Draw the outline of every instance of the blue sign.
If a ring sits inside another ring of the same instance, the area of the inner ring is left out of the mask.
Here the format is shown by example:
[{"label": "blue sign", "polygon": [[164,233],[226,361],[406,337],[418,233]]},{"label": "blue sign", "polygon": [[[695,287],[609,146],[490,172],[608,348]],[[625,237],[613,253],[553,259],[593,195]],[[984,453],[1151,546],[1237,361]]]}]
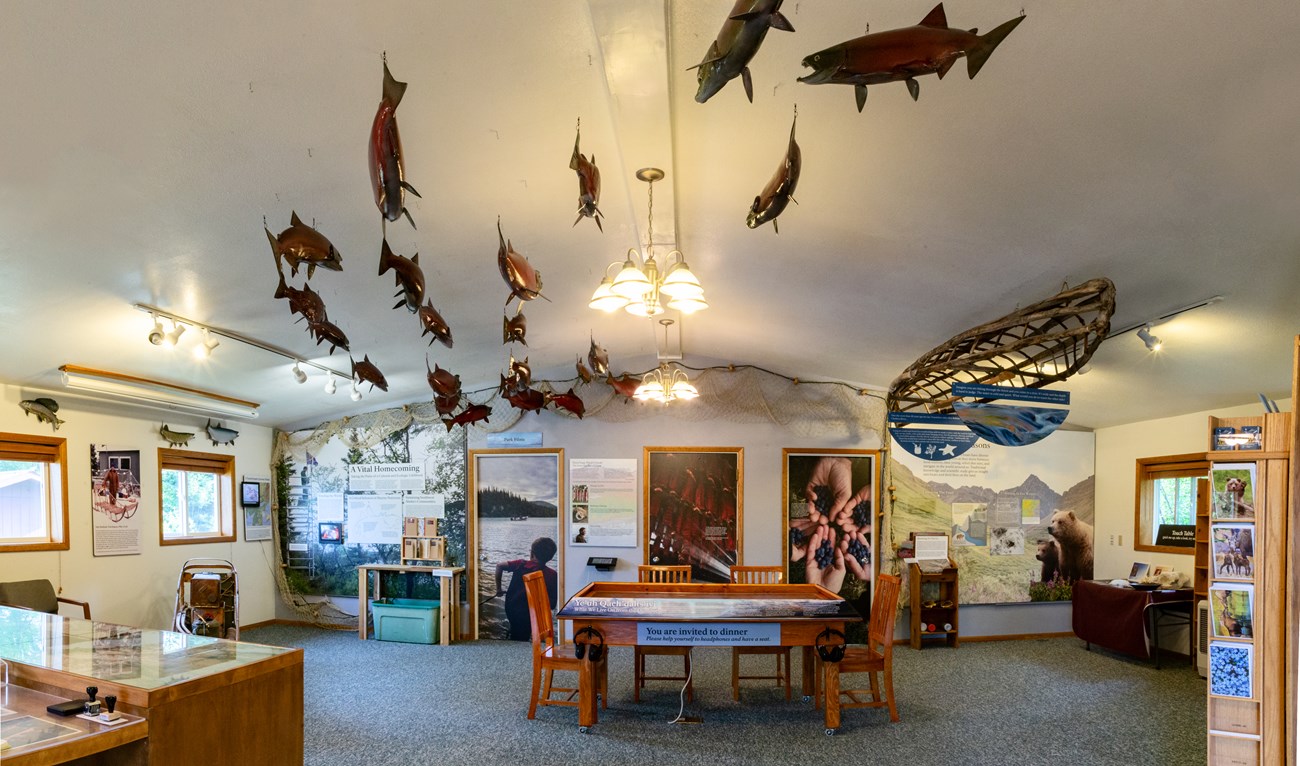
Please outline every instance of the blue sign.
[{"label": "blue sign", "polygon": [[975,433],[965,429],[941,429],[907,428],[889,428],[891,435],[896,443],[910,454],[925,460],[936,461],[949,460],[966,452],[978,439]]},{"label": "blue sign", "polygon": [[1066,391],[1029,388],[966,383],[953,383],[951,390],[953,396],[997,399],[1066,405],[1070,404],[1070,393]]},{"label": "blue sign", "polygon": [[487,448],[519,448],[542,447],[542,432],[505,432],[487,434]]},{"label": "blue sign", "polygon": [[936,425],[962,425],[962,421],[954,414],[936,414],[917,412],[892,412],[887,415],[890,422],[901,423],[920,423]]}]

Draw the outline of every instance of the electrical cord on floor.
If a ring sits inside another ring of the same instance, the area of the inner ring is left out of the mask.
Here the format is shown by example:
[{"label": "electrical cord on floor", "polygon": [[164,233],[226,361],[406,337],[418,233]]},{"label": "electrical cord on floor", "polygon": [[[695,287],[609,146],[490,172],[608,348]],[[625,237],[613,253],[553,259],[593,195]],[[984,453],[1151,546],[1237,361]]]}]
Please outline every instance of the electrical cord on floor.
[{"label": "electrical cord on floor", "polygon": [[686,696],[687,691],[690,687],[691,681],[693,674],[693,662],[690,662],[693,646],[688,652],[688,659],[689,671],[679,696],[679,711],[676,717],[668,722],[671,724],[697,724],[702,723],[702,718],[698,716],[685,716],[684,712]]}]

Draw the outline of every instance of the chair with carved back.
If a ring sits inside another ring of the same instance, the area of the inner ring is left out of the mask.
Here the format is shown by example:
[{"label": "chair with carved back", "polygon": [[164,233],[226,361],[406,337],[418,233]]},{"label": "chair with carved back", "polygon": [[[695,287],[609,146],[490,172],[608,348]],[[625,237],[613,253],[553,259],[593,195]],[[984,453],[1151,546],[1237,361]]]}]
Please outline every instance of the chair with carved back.
[{"label": "chair with carved back", "polygon": [[[546,589],[543,572],[537,571],[523,576],[530,616],[532,652],[532,688],[527,718],[534,719],[538,705],[561,705],[579,707],[584,701],[580,699],[576,678],[574,688],[557,687],[553,684],[555,671],[579,671],[584,661],[575,656],[572,647],[562,646],[557,638],[550,602]],[[607,665],[603,655],[600,661],[598,686],[602,707],[606,707]],[[560,698],[552,698],[556,694],[566,695]]]},{"label": "chair with carved back", "polygon": [[[656,680],[684,682],[688,701],[693,701],[693,690],[691,658],[691,646],[636,646],[634,650],[634,701],[639,702],[641,689],[645,687],[646,681]],[[691,583],[691,567],[687,565],[639,565],[638,570],[638,583]],[[684,668],[682,675],[649,675],[647,671],[647,656],[679,656],[683,658]]]},{"label": "chair with carved back", "polygon": [[[786,699],[791,699],[791,647],[771,646],[767,647],[732,647],[732,688],[733,700],[739,700],[741,680],[775,680],[778,686],[783,686]],[[779,566],[731,566],[730,571],[730,579],[733,584],[763,584],[778,585],[784,581],[784,568]],[[767,655],[776,657],[776,674],[742,675],[740,658],[745,655]]]},{"label": "chair with carved back", "polygon": [[[839,694],[841,708],[881,707],[888,708],[891,722],[899,722],[893,683],[892,656],[894,624],[898,611],[898,598],[901,582],[899,577],[883,573],[877,576],[868,631],[868,639],[866,645],[844,645],[842,638],[819,644],[818,654],[824,656],[823,652],[843,649],[843,657],[838,661],[819,661],[822,682],[826,695]],[[841,688],[842,675],[868,672],[870,679],[868,689],[853,689]],[[827,721],[828,729],[837,729],[839,725],[838,715]]]}]

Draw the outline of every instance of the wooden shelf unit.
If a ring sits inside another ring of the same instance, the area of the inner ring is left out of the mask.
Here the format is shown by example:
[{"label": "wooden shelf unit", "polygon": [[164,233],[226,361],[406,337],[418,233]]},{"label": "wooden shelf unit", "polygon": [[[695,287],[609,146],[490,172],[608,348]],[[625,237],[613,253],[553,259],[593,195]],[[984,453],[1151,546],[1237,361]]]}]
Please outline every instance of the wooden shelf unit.
[{"label": "wooden shelf unit", "polygon": [[[950,560],[941,572],[923,572],[918,564],[909,564],[911,612],[910,637],[912,648],[920,650],[923,641],[942,641],[948,646],[955,648],[959,645],[958,600],[958,569]],[[927,607],[923,605],[931,601],[935,602],[934,606]],[[945,607],[944,603],[952,604]]]},{"label": "wooden shelf unit", "polygon": [[423,562],[443,564],[446,558],[446,539],[439,534],[439,523],[437,518],[404,517],[401,544],[401,563],[414,562]]}]

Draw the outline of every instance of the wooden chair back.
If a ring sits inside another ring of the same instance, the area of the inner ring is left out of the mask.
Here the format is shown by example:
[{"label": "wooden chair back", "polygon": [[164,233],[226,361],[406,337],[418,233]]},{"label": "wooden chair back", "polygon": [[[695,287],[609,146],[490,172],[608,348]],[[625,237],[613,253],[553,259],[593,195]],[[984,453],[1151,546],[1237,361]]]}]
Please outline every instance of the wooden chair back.
[{"label": "wooden chair back", "polygon": [[784,568],[780,566],[731,566],[730,571],[730,579],[732,583],[743,584],[781,584],[784,580]]},{"label": "wooden chair back", "polygon": [[638,582],[647,583],[692,583],[691,565],[638,565]]},{"label": "wooden chair back", "polygon": [[885,657],[887,663],[892,654],[894,626],[898,610],[898,599],[901,586],[901,577],[880,572],[876,579],[868,632],[868,645],[870,649]]},{"label": "wooden chair back", "polygon": [[556,644],[554,621],[542,571],[536,571],[524,575],[523,577],[530,617],[533,653],[535,659],[547,648]]}]

